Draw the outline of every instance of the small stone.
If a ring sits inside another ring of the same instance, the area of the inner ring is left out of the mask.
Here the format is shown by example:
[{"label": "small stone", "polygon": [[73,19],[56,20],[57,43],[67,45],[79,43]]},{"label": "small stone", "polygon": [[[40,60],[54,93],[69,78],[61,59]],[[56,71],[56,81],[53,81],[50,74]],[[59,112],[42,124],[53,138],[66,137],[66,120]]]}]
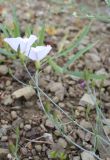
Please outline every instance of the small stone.
[{"label": "small stone", "polygon": [[56,136],[60,136],[61,134],[59,130],[55,130],[54,133]]},{"label": "small stone", "polygon": [[106,68],[101,68],[101,69],[95,72],[95,73],[101,75],[99,74],[107,76],[108,75],[105,69]]},{"label": "small stone", "polygon": [[34,160],[40,160],[39,156],[34,156]]},{"label": "small stone", "polygon": [[103,124],[108,125],[110,125],[110,119],[107,118],[102,120]]},{"label": "small stone", "polygon": [[15,111],[11,111],[11,116],[13,120],[14,118],[14,121],[17,117],[17,113]]},{"label": "small stone", "polygon": [[66,107],[65,106],[65,104],[61,102],[60,101],[59,106],[62,108]]},{"label": "small stone", "polygon": [[22,97],[26,97],[25,98],[27,101],[29,99],[37,93],[35,91],[32,87],[28,86],[23,88],[16,90],[18,91],[13,92],[12,97],[13,95],[13,98],[17,99]]},{"label": "small stone", "polygon": [[35,148],[37,152],[41,152],[42,148],[42,146],[40,145],[35,145]]},{"label": "small stone", "polygon": [[7,156],[8,159],[11,160],[13,159],[11,158],[13,158],[11,154],[9,153]]},{"label": "small stone", "polygon": [[78,116],[80,116],[80,112],[77,110],[75,110],[75,114],[76,118]]},{"label": "small stone", "polygon": [[80,122],[80,124],[81,126],[87,129],[91,129],[92,128],[92,124],[84,119]]},{"label": "small stone", "polygon": [[21,106],[15,106],[10,108],[13,110],[20,110],[21,108]]},{"label": "small stone", "polygon": [[1,140],[2,142],[6,142],[8,139],[8,137],[6,136],[2,136]]},{"label": "small stone", "polygon": [[85,93],[81,99],[80,100],[79,104],[83,106],[87,105],[91,105],[92,109],[94,107],[95,103],[95,98],[93,96],[86,93]]},{"label": "small stone", "polygon": [[54,82],[50,83],[47,87],[47,89],[48,89],[52,92],[54,92],[57,98],[58,96],[59,100],[63,100],[64,98],[65,93],[65,89],[62,83],[60,82]]},{"label": "small stone", "polygon": [[0,157],[3,156],[7,155],[9,152],[9,150],[7,149],[0,148]]},{"label": "small stone", "polygon": [[68,147],[67,146],[67,143],[65,139],[61,138],[58,139],[58,144],[62,146],[64,148]]},{"label": "small stone", "polygon": [[6,84],[7,87],[11,85],[11,81],[9,79],[8,81],[7,79]]},{"label": "small stone", "polygon": [[43,136],[46,140],[47,141],[51,143],[53,143],[53,138],[52,134],[48,133],[44,133]]},{"label": "small stone", "polygon": [[106,135],[110,135],[110,127],[108,125],[104,125],[103,128]]},{"label": "small stone", "polygon": [[77,134],[79,137],[79,139],[80,137],[83,141],[85,137],[85,132],[83,130],[79,129],[77,130]]},{"label": "small stone", "polygon": [[54,124],[48,119],[47,118],[45,125],[45,126],[50,128],[53,129],[54,128]]},{"label": "small stone", "polygon": [[85,151],[81,153],[81,156],[82,160],[95,160],[94,156],[88,152]]},{"label": "small stone", "polygon": [[74,156],[72,160],[80,160],[80,157],[78,156]]},{"label": "small stone", "polygon": [[2,101],[3,104],[6,105],[11,105],[13,102],[13,100],[10,95],[7,95],[7,97],[6,95]]},{"label": "small stone", "polygon": [[20,123],[20,129],[23,129],[24,127],[24,123],[22,123],[24,122]]},{"label": "small stone", "polygon": [[44,70],[44,72],[48,74],[51,73],[52,69],[51,66],[47,66]]},{"label": "small stone", "polygon": [[32,143],[30,142],[28,142],[26,146],[29,150],[32,150]]},{"label": "small stone", "polygon": [[23,121],[23,119],[19,117],[17,119],[12,122],[12,126],[15,128],[19,126]]},{"label": "small stone", "polygon": [[0,75],[6,75],[8,72],[8,67],[5,65],[0,65]]},{"label": "small stone", "polygon": [[30,124],[26,124],[24,127],[25,131],[29,131],[31,129],[31,125]]},{"label": "small stone", "polygon": [[22,146],[20,150],[23,155],[27,155],[28,151],[27,152],[27,148],[23,147]]},{"label": "small stone", "polygon": [[87,54],[86,57],[92,61],[90,62],[99,62],[101,60],[99,56],[98,55],[94,53],[89,53],[91,54]]},{"label": "small stone", "polygon": [[84,139],[85,139],[86,143],[87,142],[91,140],[91,133],[87,132]]}]

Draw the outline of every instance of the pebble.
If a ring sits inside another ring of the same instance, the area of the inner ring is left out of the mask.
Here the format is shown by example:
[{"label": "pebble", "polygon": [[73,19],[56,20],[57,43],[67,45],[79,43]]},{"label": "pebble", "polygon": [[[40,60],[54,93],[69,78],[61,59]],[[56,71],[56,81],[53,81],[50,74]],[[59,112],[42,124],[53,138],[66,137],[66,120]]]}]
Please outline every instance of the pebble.
[{"label": "pebble", "polygon": [[92,128],[92,124],[84,119],[80,122],[80,124],[81,126],[87,129],[91,129]]},{"label": "pebble", "polygon": [[20,124],[20,129],[23,129],[24,127],[24,123],[22,121]]},{"label": "pebble", "polygon": [[17,115],[16,111],[11,111],[11,116],[14,121],[17,117]]},{"label": "pebble", "polygon": [[15,128],[19,126],[23,121],[23,119],[19,117],[17,119],[12,122],[12,126]]},{"label": "pebble", "polygon": [[45,126],[50,128],[53,129],[54,127],[54,125],[48,118],[45,123]]},{"label": "pebble", "polygon": [[45,73],[50,74],[52,70],[51,66],[47,66],[44,70]]},{"label": "pebble", "polygon": [[2,101],[3,104],[7,106],[7,105],[11,105],[13,102],[13,100],[10,95],[7,95],[7,97],[6,95]]},{"label": "pebble", "polygon": [[72,160],[80,160],[80,157],[78,156],[74,156]]},{"label": "pebble", "polygon": [[28,151],[27,152],[27,148],[23,147],[21,147],[20,150],[23,155],[27,155]]},{"label": "pebble", "polygon": [[8,72],[8,67],[5,65],[0,65],[0,75],[6,75]]},{"label": "pebble", "polygon": [[9,151],[8,149],[0,148],[0,158],[3,154],[5,156],[6,155],[10,152]]},{"label": "pebble", "polygon": [[95,102],[96,101],[92,99],[94,98],[95,99],[93,96],[86,93],[85,93],[80,100],[79,104],[83,106],[87,105],[91,105],[91,108],[94,108]]},{"label": "pebble", "polygon": [[85,132],[83,130],[79,129],[77,130],[77,134],[83,141],[85,137]]},{"label": "pebble", "polygon": [[15,99],[18,99],[22,97],[26,97],[25,98],[27,101],[29,99],[37,93],[35,91],[32,87],[29,86],[19,89],[12,93],[12,97]]},{"label": "pebble", "polygon": [[108,75],[105,69],[106,68],[102,68],[100,69],[94,73],[98,74],[101,74],[107,76]]},{"label": "pebble", "polygon": [[106,135],[110,135],[110,127],[108,125],[104,125],[103,128],[104,131]]},{"label": "pebble", "polygon": [[40,157],[38,156],[34,156],[34,160],[40,160]]},{"label": "pebble", "polygon": [[37,152],[41,152],[42,148],[42,146],[40,145],[35,145],[35,148]]},{"label": "pebble", "polygon": [[13,159],[11,158],[13,158],[11,154],[9,153],[7,156],[8,159],[11,160]]},{"label": "pebble", "polygon": [[6,142],[8,139],[8,137],[6,136],[2,136],[1,140],[2,142]]},{"label": "pebble", "polygon": [[82,160],[95,160],[94,156],[89,153],[85,151],[81,153],[81,156]]},{"label": "pebble", "polygon": [[91,133],[87,132],[84,139],[85,139],[86,142],[90,141],[91,137]]},{"label": "pebble", "polygon": [[60,136],[61,134],[59,130],[55,130],[54,133],[56,136]]},{"label": "pebble", "polygon": [[65,89],[62,83],[60,82],[54,82],[50,83],[47,87],[50,91],[55,93],[55,95],[60,99],[58,100],[63,100],[64,98],[65,93]]},{"label": "pebble", "polygon": [[26,131],[29,131],[31,129],[31,125],[30,124],[26,124],[24,127],[25,132]]},{"label": "pebble", "polygon": [[87,54],[86,57],[91,60],[91,63],[100,61],[101,60],[99,56],[98,55],[94,53],[89,53],[91,54]]},{"label": "pebble", "polygon": [[43,136],[46,140],[48,142],[53,143],[53,138],[52,134],[48,133],[44,133]]},{"label": "pebble", "polygon": [[58,140],[58,144],[62,146],[64,148],[68,147],[67,146],[67,143],[65,139],[63,138],[59,138]]}]

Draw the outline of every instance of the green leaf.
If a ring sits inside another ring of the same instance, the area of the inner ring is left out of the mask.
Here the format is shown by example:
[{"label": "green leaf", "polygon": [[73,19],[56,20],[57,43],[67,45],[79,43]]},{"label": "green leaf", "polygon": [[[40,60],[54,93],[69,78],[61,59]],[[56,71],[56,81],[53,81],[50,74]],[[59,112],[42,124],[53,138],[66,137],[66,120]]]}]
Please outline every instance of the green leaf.
[{"label": "green leaf", "polygon": [[58,154],[57,151],[51,151],[50,154],[51,158],[58,158]]},{"label": "green leaf", "polygon": [[14,155],[15,151],[15,146],[12,142],[10,145],[9,143],[9,148],[10,152]]},{"label": "green leaf", "polygon": [[2,24],[0,24],[0,30],[2,30],[2,31],[5,36],[5,37],[9,37],[9,33],[7,29],[6,25]]},{"label": "green leaf", "polygon": [[15,131],[16,135],[16,142],[15,151],[17,154],[19,147],[19,141],[20,131],[18,127],[17,127]]},{"label": "green leaf", "polygon": [[28,25],[25,30],[25,34],[28,38],[32,33],[33,29],[31,25]]},{"label": "green leaf", "polygon": [[16,55],[15,55],[8,51],[4,49],[0,48],[0,54],[2,54],[10,58],[15,58]]},{"label": "green leaf", "polygon": [[61,73],[63,73],[63,68],[56,64],[57,63],[53,61],[52,58],[50,58],[47,60],[48,62],[56,72]]},{"label": "green leaf", "polygon": [[45,26],[44,24],[39,32],[39,33],[38,37],[39,35],[39,40],[38,45],[42,46],[43,45],[44,45],[45,32]]},{"label": "green leaf", "polygon": [[65,72],[71,76],[74,76],[80,78],[81,79],[88,80],[86,79],[90,80],[93,79],[97,80],[101,80],[106,79],[106,75],[98,74],[91,73],[87,71],[86,70],[86,75],[85,77],[85,72],[81,71],[72,71],[74,72],[70,71]]},{"label": "green leaf", "polygon": [[84,27],[76,36],[73,42],[66,50],[62,51],[60,53],[59,52],[57,57],[65,56],[75,48],[77,48],[81,42],[88,33],[90,29],[91,23],[90,24]]},{"label": "green leaf", "polygon": [[96,45],[96,43],[92,43],[94,44],[90,44],[86,47],[77,52],[76,54],[70,57],[70,58],[64,66],[64,68],[63,66],[64,70],[71,64],[73,63],[78,59],[84,54],[92,48],[93,48],[94,45]]},{"label": "green leaf", "polygon": [[14,28],[13,33],[15,38],[16,37],[20,36],[20,27],[18,19],[16,13],[16,8],[14,8],[13,11],[13,18]]}]

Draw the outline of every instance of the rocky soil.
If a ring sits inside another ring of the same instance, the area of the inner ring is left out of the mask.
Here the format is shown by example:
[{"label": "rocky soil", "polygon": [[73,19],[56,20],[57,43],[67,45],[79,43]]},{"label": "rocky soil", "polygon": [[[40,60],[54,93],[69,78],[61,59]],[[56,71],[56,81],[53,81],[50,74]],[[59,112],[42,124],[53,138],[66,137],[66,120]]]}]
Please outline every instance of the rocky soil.
[{"label": "rocky soil", "polygon": [[[67,155],[67,160],[95,160],[94,156],[77,148],[66,140],[52,122],[46,116],[43,111],[38,96],[33,88],[24,86],[18,82],[9,75],[8,69],[12,68],[16,77],[23,82],[29,83],[29,77],[24,69],[18,60],[12,61],[0,53],[0,160],[11,160],[13,157],[9,150],[9,145],[16,142],[16,128],[19,127],[20,131],[19,148],[18,155],[20,156],[20,160],[51,160],[50,153],[53,151],[59,151]],[[52,45],[53,49],[50,55],[55,55],[61,48],[64,42],[63,48],[72,42],[75,36],[88,22],[88,20],[84,19],[83,20],[75,18],[72,14],[75,9],[74,5],[67,5],[67,0],[62,4],[55,3],[50,0],[37,0],[29,1],[31,0],[18,1],[11,0],[9,1],[4,1],[0,6],[0,23],[5,23],[12,27],[12,9],[14,5],[17,11],[17,15],[20,22],[22,35],[23,36],[27,25],[32,25],[35,34],[37,34],[40,26],[44,23],[46,24],[46,32],[45,43]],[[68,115],[72,115],[79,124],[85,128],[91,131],[95,123],[95,108],[93,107],[90,112],[88,120],[86,113],[86,107],[79,103],[85,91],[80,85],[80,81],[65,75],[56,74],[50,66],[46,65],[42,70],[40,80],[40,87],[48,96],[52,98],[54,102],[60,106]],[[71,67],[74,70],[82,70],[87,68],[96,73],[103,73],[107,75],[107,78],[104,82],[100,96],[102,103],[102,110],[106,117],[106,121],[104,121],[104,128],[105,132],[109,137],[110,133],[110,129],[107,125],[110,121],[110,23],[106,23],[97,21],[94,21],[89,34],[82,42],[77,50],[86,46],[89,42],[93,42],[97,39],[100,39],[99,43],[82,58],[74,63]],[[78,127],[70,123],[67,117],[59,111],[52,108],[52,111],[57,112],[62,121],[67,124],[64,129],[67,135],[71,136],[76,143],[90,151],[93,147],[93,139],[91,133],[83,131]],[[110,160],[110,149],[107,145],[103,147],[107,149],[107,153],[99,147],[97,153],[103,160]],[[99,98],[99,81],[96,83],[97,95]],[[42,101],[45,103],[48,99],[42,94]],[[32,74],[34,70],[32,65],[30,63],[29,69]],[[2,35],[1,33],[0,42],[0,47],[3,47]],[[63,43],[62,39],[64,38],[65,34],[67,34],[67,38]],[[59,60],[60,65],[64,64],[64,60]],[[105,6],[104,2],[101,2],[101,8]],[[75,53],[74,50],[71,54]],[[106,7],[104,11],[106,12]]]}]

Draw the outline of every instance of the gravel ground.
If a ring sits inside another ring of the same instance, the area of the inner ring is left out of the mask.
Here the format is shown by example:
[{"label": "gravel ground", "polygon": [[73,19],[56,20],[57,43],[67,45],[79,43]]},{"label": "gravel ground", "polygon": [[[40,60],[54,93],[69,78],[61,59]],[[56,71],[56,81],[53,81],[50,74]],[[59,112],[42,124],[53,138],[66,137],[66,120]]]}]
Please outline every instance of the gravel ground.
[{"label": "gravel ground", "polygon": [[[50,153],[54,151],[65,153],[67,156],[66,160],[96,160],[93,156],[84,151],[83,152],[76,147],[70,144],[61,134],[55,126],[46,116],[42,110],[40,102],[38,97],[33,89],[29,87],[24,87],[11,77],[8,73],[8,67],[12,68],[15,72],[14,73],[19,79],[27,83],[29,82],[28,76],[18,60],[13,61],[8,59],[4,56],[0,54],[0,59],[6,63],[0,63],[0,160],[6,160],[13,159],[13,158],[9,150],[9,145],[16,142],[16,135],[15,130],[18,126],[20,130],[19,149],[18,153],[20,156],[20,160],[51,160]],[[45,44],[51,44],[53,48],[50,54],[55,55],[61,46],[63,37],[67,33],[67,38],[64,43],[64,46],[68,46],[74,38],[77,33],[81,30],[88,21],[74,18],[72,14],[75,9],[75,6],[67,6],[65,0],[65,6],[60,4],[54,3],[48,0],[37,0],[29,1],[31,0],[18,1],[11,0],[7,1],[0,5],[0,22],[12,26],[12,7],[16,5],[17,15],[20,21],[21,31],[23,35],[27,25],[32,25],[35,35],[38,31],[40,26],[44,23],[46,24],[46,35]],[[82,70],[87,68],[97,73],[102,73],[106,74],[108,78],[104,82],[101,93],[99,95],[99,80],[96,84],[96,93],[98,98],[100,96],[102,103],[102,108],[103,112],[106,116],[106,120],[104,127],[105,134],[109,136],[110,132],[107,122],[110,122],[110,41],[110,24],[102,22],[94,21],[89,34],[82,42],[77,50],[78,50],[86,46],[90,42],[94,42],[97,38],[101,41],[82,58],[74,63],[71,67],[72,70]],[[79,102],[85,91],[80,85],[80,81],[72,78],[66,75],[55,74],[50,66],[45,65],[41,74],[40,86],[43,91],[54,100],[54,102],[60,106],[68,115],[72,115],[80,125],[91,131],[95,123],[95,108],[93,107],[90,112],[88,120],[86,113],[86,107],[82,106]],[[91,134],[82,130],[75,125],[69,123],[64,129],[66,134],[72,137],[75,142],[88,150],[93,149],[93,138]],[[107,148],[105,152],[101,145],[97,150],[97,155],[98,153],[103,160],[110,160],[110,153],[109,155],[110,148],[106,144],[103,148]],[[60,117],[64,123],[68,123],[68,119],[65,115],[60,113],[57,109],[54,110],[52,105],[51,112],[55,112]],[[64,65],[65,59],[61,60],[59,58],[58,62],[60,65]],[[32,64],[29,64],[29,69],[32,74],[34,70]],[[42,100],[45,104],[47,100],[42,94]],[[2,42],[0,36],[0,45],[2,48]],[[104,3],[102,2],[100,7],[104,7]],[[69,54],[75,54],[74,50]],[[92,8],[91,4],[87,4]],[[104,11],[106,12],[106,7]]]}]

